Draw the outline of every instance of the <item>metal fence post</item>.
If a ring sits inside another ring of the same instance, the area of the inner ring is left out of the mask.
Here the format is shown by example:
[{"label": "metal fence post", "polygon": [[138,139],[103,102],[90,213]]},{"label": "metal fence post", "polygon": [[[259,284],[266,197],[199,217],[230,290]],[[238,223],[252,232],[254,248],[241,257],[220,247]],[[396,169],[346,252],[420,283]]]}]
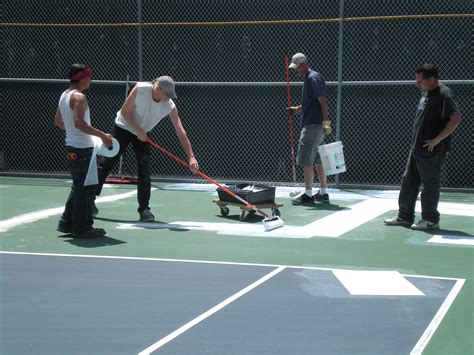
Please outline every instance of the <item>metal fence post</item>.
[{"label": "metal fence post", "polygon": [[137,0],[137,18],[139,25],[137,26],[138,44],[138,79],[139,81],[143,81],[143,28],[142,23],[143,25],[142,8],[142,0]]},{"label": "metal fence post", "polygon": [[[338,50],[338,57],[337,90],[337,96],[336,119],[336,141],[340,140],[341,115],[342,105],[342,84],[343,78],[342,74],[343,60],[343,31],[344,23],[343,19],[344,15],[344,0],[340,0],[339,25]],[[338,173],[335,178],[336,187],[339,188],[340,182]]]}]

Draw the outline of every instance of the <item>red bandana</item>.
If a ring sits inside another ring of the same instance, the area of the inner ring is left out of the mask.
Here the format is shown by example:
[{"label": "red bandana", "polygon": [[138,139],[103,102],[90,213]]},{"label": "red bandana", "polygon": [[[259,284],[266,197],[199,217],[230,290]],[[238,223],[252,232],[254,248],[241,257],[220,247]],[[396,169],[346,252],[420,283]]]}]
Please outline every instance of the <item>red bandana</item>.
[{"label": "red bandana", "polygon": [[77,81],[81,80],[85,78],[92,77],[92,70],[89,68],[87,68],[77,73],[70,77],[70,80],[73,81]]}]

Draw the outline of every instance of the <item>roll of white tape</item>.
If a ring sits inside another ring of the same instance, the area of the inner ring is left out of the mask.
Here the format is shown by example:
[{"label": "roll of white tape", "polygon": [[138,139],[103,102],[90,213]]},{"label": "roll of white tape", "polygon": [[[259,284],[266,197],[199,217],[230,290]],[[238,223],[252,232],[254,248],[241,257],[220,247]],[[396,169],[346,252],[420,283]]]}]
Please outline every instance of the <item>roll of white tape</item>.
[{"label": "roll of white tape", "polygon": [[85,179],[84,186],[99,184],[98,183],[97,161],[96,156],[101,155],[107,157],[112,157],[116,155],[119,151],[120,147],[119,142],[114,138],[112,138],[112,148],[110,149],[105,146],[100,138],[92,135],[92,138],[94,145],[90,163],[87,174]]},{"label": "roll of white tape", "polygon": [[112,146],[111,148],[107,148],[103,143],[101,139],[97,137],[94,137],[94,144],[96,144],[96,142],[95,138],[99,139],[99,143],[97,153],[99,155],[107,157],[113,157],[119,152],[120,146],[119,142],[114,138],[112,138]]}]

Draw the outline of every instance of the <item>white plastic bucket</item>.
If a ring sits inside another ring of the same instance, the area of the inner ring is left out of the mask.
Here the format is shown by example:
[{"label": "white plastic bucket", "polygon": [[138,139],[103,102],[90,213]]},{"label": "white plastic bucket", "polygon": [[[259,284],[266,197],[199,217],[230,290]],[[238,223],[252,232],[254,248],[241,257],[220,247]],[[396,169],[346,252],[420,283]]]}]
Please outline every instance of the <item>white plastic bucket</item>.
[{"label": "white plastic bucket", "polygon": [[346,171],[346,167],[343,152],[343,146],[341,141],[328,144],[319,146],[318,150],[324,170],[326,176],[331,175],[342,173]]}]

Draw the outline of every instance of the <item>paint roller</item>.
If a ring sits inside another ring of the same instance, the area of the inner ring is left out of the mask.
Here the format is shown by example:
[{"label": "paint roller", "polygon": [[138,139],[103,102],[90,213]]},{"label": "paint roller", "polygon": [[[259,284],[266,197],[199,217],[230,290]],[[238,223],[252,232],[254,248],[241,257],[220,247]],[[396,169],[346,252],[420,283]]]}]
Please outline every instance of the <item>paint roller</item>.
[{"label": "paint roller", "polygon": [[[254,211],[260,215],[264,217],[263,222],[265,231],[269,231],[284,226],[284,221],[280,217],[276,216],[271,216],[256,207],[255,205],[251,204],[227,188],[223,186],[203,173],[199,171],[195,171],[196,175],[197,174],[206,180],[217,186],[227,193],[235,198],[245,205],[249,209]],[[168,151],[156,143],[147,136],[147,142],[155,148],[159,150],[173,159],[187,168],[191,170],[190,165],[178,157]]]}]

